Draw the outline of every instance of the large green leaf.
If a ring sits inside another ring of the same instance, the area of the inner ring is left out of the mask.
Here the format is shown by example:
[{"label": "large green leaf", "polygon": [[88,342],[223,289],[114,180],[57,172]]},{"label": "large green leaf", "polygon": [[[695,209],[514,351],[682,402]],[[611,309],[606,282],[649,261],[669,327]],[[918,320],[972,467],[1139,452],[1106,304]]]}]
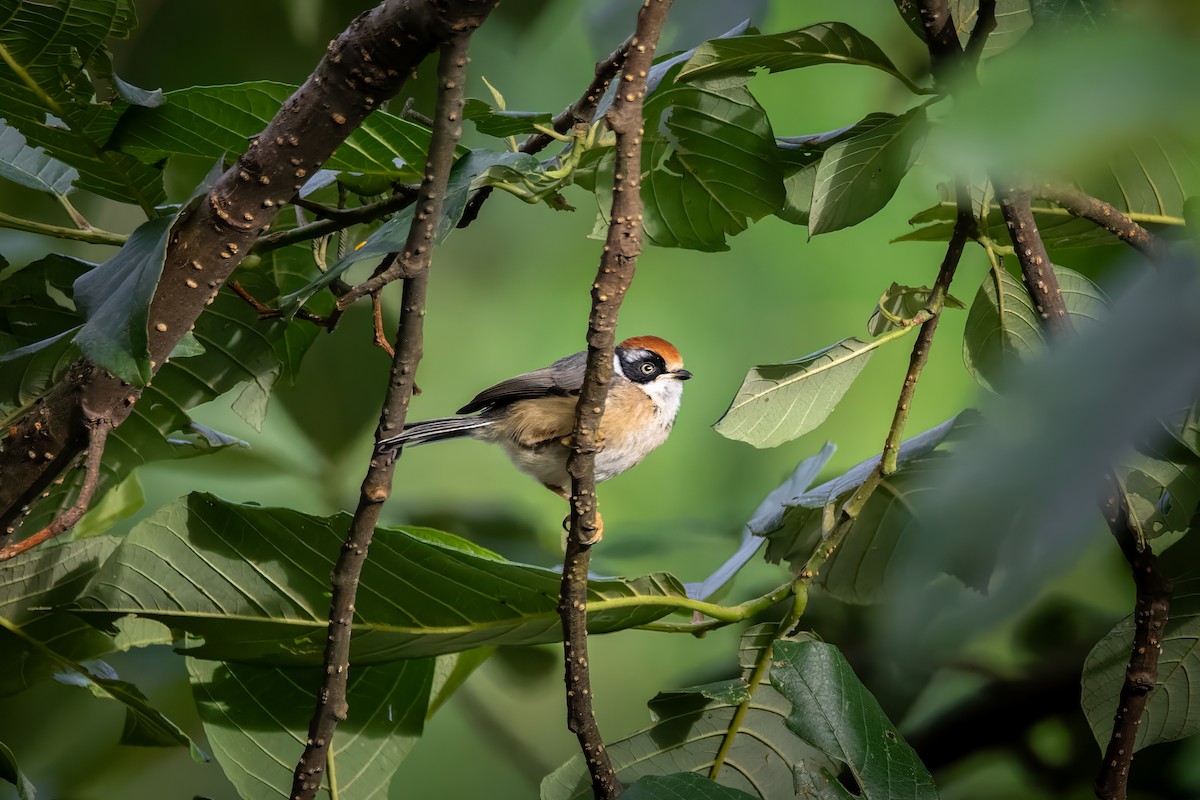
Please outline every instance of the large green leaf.
[{"label": "large green leaf", "polygon": [[848,64],[872,67],[892,75],[914,91],[920,91],[895,65],[872,40],[848,24],[837,22],[827,22],[777,34],[751,34],[710,40],[700,45],[678,74],[680,80],[692,81],[697,79],[743,75],[758,67],[774,72],[825,64]]},{"label": "large green leaf", "polygon": [[[209,742],[222,769],[244,800],[278,800],[288,798],[295,761],[304,748],[315,695],[321,683],[321,668],[283,669],[187,658],[194,699]],[[353,666],[346,689],[350,716],[337,727],[319,797],[352,800],[386,798],[394,773],[422,733],[433,675],[434,659],[415,659],[374,666]]]},{"label": "large green leaf", "polygon": [[[247,147],[248,140],[262,131],[297,88],[293,85],[264,80],[231,85],[188,88],[165,93],[166,103],[156,108],[132,108],[122,119],[112,146],[152,164],[173,155],[195,156],[209,161],[239,154]],[[375,111],[353,132],[324,165],[327,169],[387,177],[392,180],[408,182],[421,179],[430,137],[430,129],[381,111]]]},{"label": "large green leaf", "polygon": [[[914,512],[921,495],[937,490],[943,464],[955,444],[966,438],[979,419],[975,413],[965,413],[902,443],[898,456],[898,471],[887,477],[863,507],[842,543],[822,569],[818,580],[830,594],[847,603],[871,603],[884,596],[890,580],[896,575],[892,557],[907,536],[911,536],[921,521]],[[770,521],[773,525],[754,531],[768,538],[766,558],[771,563],[786,561],[799,572],[829,533],[829,520],[836,520],[842,506],[878,465],[879,455],[863,461],[839,477],[811,489],[786,502],[786,512]]]},{"label": "large green leaf", "polygon": [[152,378],[153,372],[149,362],[147,317],[151,300],[158,285],[166,255],[167,239],[175,219],[174,214],[154,219],[139,226],[116,254],[104,263],[81,276],[75,283],[74,300],[84,314],[86,321],[73,340],[86,358],[131,385],[142,386]]},{"label": "large green leaf", "polygon": [[648,775],[627,788],[622,795],[627,800],[750,800],[756,796],[724,786],[692,772],[660,776]]},{"label": "large green leaf", "polygon": [[97,537],[91,539],[38,549],[0,564],[0,616],[8,627],[0,630],[0,696],[16,693],[50,676],[61,667],[55,656],[77,661],[92,659],[113,651],[113,640],[69,613],[46,610],[72,602],[118,544],[115,539]]},{"label": "large green leaf", "polygon": [[[717,779],[720,784],[765,800],[795,797],[794,783],[797,772],[823,782],[823,771],[833,766],[831,761],[792,734],[784,724],[792,704],[764,679],[758,683],[741,719],[734,723],[739,704],[751,694],[748,679],[764,647],[770,646],[776,625],[759,625],[745,631],[738,654],[743,677],[693,688],[661,693],[649,703],[654,724],[628,738],[605,744],[618,776],[627,785],[649,775],[671,775],[683,772],[708,773],[732,725],[738,725]],[[542,781],[541,800],[584,800],[593,796],[587,770],[581,756],[577,755]]]},{"label": "large green leaf", "polygon": [[1188,449],[1176,437],[1159,435],[1159,438],[1139,443],[1134,454],[1124,459],[1118,471],[1129,502],[1131,523],[1142,539],[1147,540],[1171,533],[1186,533],[1192,530],[1200,504],[1200,456]]},{"label": "large green leaf", "polygon": [[163,198],[161,169],[107,148],[108,140],[128,103],[115,97],[111,102],[93,102],[93,79],[110,73],[103,44],[110,37],[125,38],[137,23],[131,0],[89,0],[34,2],[23,0],[0,0],[0,116],[24,135],[27,146],[43,148],[47,154],[79,170],[78,186],[118,201],[137,203],[148,211]]},{"label": "large green leaf", "polygon": [[[348,514],[317,518],[288,510],[236,505],[205,494],[194,494],[171,504],[134,529],[77,601],[79,612],[100,623],[132,612],[204,638],[203,644],[187,651],[196,657],[279,666],[320,664],[327,632],[329,575],[351,520]],[[357,664],[371,664],[465,650],[487,644],[534,644],[560,640],[557,599],[560,576],[555,570],[510,562],[449,534],[422,528],[380,528],[363,572],[357,603],[351,658]],[[589,587],[589,629],[596,634],[648,623],[670,612],[661,600],[685,596],[683,588],[672,576],[657,574],[630,580],[593,580]]]},{"label": "large green leaf", "polygon": [[[744,231],[750,223],[779,210],[784,200],[780,157],[767,114],[747,88],[748,76],[682,82],[669,70],[657,90],[648,96],[645,106],[646,130],[642,159],[645,235],[653,245],[709,251],[727,250],[726,237]],[[611,209],[612,163],[610,158],[596,182],[598,203],[605,220]]]},{"label": "large green leaf", "polygon": [[24,137],[19,131],[0,120],[0,176],[23,186],[48,193],[66,196],[73,188],[72,184],[79,176],[78,171],[46,154],[43,149],[28,146]]},{"label": "large green leaf", "polygon": [[[985,277],[968,313],[963,342],[963,358],[967,369],[983,387],[1001,391],[1013,374],[1018,364],[1028,360],[1043,349],[1044,343],[1040,316],[1022,282],[1004,269],[990,271]],[[1107,298],[1089,279],[1065,267],[1053,266],[1053,271],[1058,279],[1065,305],[1075,327],[1080,330],[1088,330],[1104,316]]]},{"label": "large green leaf", "polygon": [[808,226],[811,235],[834,231],[854,225],[868,218],[884,207],[894,194],[901,180],[915,161],[928,132],[925,108],[921,106],[850,138],[838,142],[826,150],[817,169]]},{"label": "large green leaf", "polygon": [[869,115],[854,125],[836,130],[809,136],[779,138],[778,142],[784,175],[785,203],[776,213],[780,218],[797,225],[808,225],[817,173],[824,151],[838,143],[864,134],[895,118],[892,114],[877,112]]},{"label": "large green leaf", "polygon": [[788,727],[808,743],[849,768],[860,790],[852,794],[831,778],[830,784],[842,798],[862,797],[866,800],[935,800],[938,795],[931,776],[915,753],[888,719],[873,696],[867,691],[836,647],[810,638],[797,641],[778,641],[773,646],[770,676],[772,685],[792,703],[793,709],[787,720]]},{"label": "large green leaf", "polygon": [[714,426],[718,433],[729,438],[747,442],[758,448],[772,447],[798,437],[816,428],[827,418],[861,372],[876,347],[909,331],[899,330],[869,342],[854,338],[849,338],[795,361],[757,366],[749,371],[728,409]]},{"label": "large green leaf", "polygon": [[[1161,646],[1157,681],[1148,698],[1135,739],[1129,746],[1139,750],[1150,745],[1184,738],[1200,732],[1200,684],[1190,674],[1200,668],[1200,595],[1184,591],[1172,599],[1169,619],[1160,638]],[[1131,615],[1120,622],[1096,644],[1085,661],[1082,679],[1081,705],[1094,736],[1103,750],[1112,735],[1113,720],[1131,651],[1135,624]]]}]

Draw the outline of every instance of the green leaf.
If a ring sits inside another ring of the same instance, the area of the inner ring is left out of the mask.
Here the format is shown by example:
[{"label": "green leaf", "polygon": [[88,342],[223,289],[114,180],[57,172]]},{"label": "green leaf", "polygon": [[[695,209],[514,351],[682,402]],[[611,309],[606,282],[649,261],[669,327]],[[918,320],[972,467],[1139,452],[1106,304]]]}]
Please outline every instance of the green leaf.
[{"label": "green leaf", "polygon": [[747,442],[758,448],[772,447],[796,438],[818,427],[829,415],[861,372],[874,349],[884,343],[910,332],[904,329],[868,342],[855,338],[849,338],[795,361],[757,366],[749,371],[729,408],[714,426],[717,432],[729,438]]},{"label": "green leaf", "polygon": [[[386,222],[371,234],[363,244],[347,254],[302,287],[280,298],[279,308],[287,314],[293,314],[320,290],[331,283],[357,262],[370,258],[379,259],[391,253],[403,252],[412,222],[414,208],[411,204]],[[482,150],[473,150],[455,162],[451,170],[441,217],[435,227],[434,244],[439,243],[454,229],[462,215],[472,191],[486,183],[489,170],[506,165],[538,163],[534,157],[523,153],[504,153]]]},{"label": "green leaf", "polygon": [[[149,163],[154,163],[175,155],[198,157],[209,161],[243,153],[250,141],[262,131],[296,89],[294,85],[265,81],[255,81],[240,84],[189,88],[165,93],[166,102],[157,108],[132,108],[124,116],[113,140],[113,147]],[[384,177],[394,181],[412,182],[421,179],[431,132],[426,128],[382,111],[374,111],[346,140],[323,166],[328,169]]]},{"label": "green leaf", "polygon": [[[874,337],[901,327],[893,319],[910,320],[921,311],[927,308],[929,302],[930,288],[925,286],[915,287],[901,285],[893,282],[881,299],[875,311],[868,321],[868,332]],[[965,309],[966,305],[952,296],[947,296],[945,300],[945,308]]]},{"label": "green leaf", "polygon": [[[751,693],[748,678],[763,648],[771,645],[776,625],[770,624],[752,627],[743,634],[738,656],[744,677],[715,684],[659,694],[650,702],[653,724],[628,738],[605,744],[619,779],[629,785],[647,776],[693,772],[707,775],[734,721],[739,703]],[[817,781],[832,762],[792,734],[784,724],[792,704],[764,679],[753,690],[753,701],[745,707],[717,780],[720,784],[764,800],[794,797],[794,770],[812,774]],[[540,800],[584,800],[593,796],[588,772],[580,754],[543,779]]]},{"label": "green leaf", "polygon": [[91,503],[87,512],[72,529],[72,536],[78,540],[106,533],[118,522],[131,516],[139,510],[145,503],[144,493],[136,474],[133,474],[102,496],[97,502]]},{"label": "green leaf", "polygon": [[527,112],[496,109],[482,100],[472,98],[465,101],[463,113],[464,118],[474,122],[479,133],[500,138],[519,135],[536,133],[535,124],[551,128],[553,124],[553,115],[548,112]]},{"label": "green leaf", "polygon": [[739,76],[758,68],[776,72],[824,64],[851,64],[871,67],[893,75],[912,91],[923,94],[893,63],[873,41],[851,26],[841,22],[828,22],[776,34],[744,35],[710,40],[700,45],[678,74],[680,80],[689,81],[704,78]]},{"label": "green leaf", "polygon": [[928,132],[928,125],[924,107],[918,107],[857,135],[838,142],[826,150],[817,169],[809,220],[810,236],[835,231],[860,223],[882,209],[892,197],[901,180],[917,158]]},{"label": "green leaf", "polygon": [[87,689],[97,698],[113,700],[125,706],[126,716],[121,743],[129,745],[162,747],[179,746],[188,747],[193,761],[201,764],[210,760],[207,754],[196,745],[181,728],[151,705],[148,699],[135,685],[118,679],[110,667],[102,662],[78,663],[62,660],[60,664],[60,670],[53,676],[58,682]]},{"label": "green leaf", "polygon": [[627,788],[622,796],[629,800],[748,800],[756,796],[738,790],[723,786],[695,773],[688,772],[670,775],[656,776],[648,775]]},{"label": "green leaf", "polygon": [[32,783],[20,769],[15,756],[5,743],[0,742],[0,777],[14,785],[19,800],[35,800],[36,791]]},{"label": "green leaf", "polygon": [[[287,800],[295,762],[305,745],[315,694],[321,684],[321,668],[281,669],[187,658],[195,702],[210,745],[227,778],[244,800]],[[350,673],[347,691],[349,717],[337,727],[319,797],[346,800],[386,797],[394,773],[422,733],[433,672],[434,659],[415,659],[374,666],[355,665]]]},{"label": "green leaf", "polygon": [[[327,633],[329,576],[350,521],[350,514],[319,518],[288,510],[236,505],[205,494],[194,494],[169,505],[135,528],[78,600],[78,612],[100,624],[131,612],[206,639],[187,653],[198,657],[277,666],[320,665]],[[534,644],[561,640],[557,603],[560,574],[555,570],[510,562],[453,535],[422,528],[381,528],[376,532],[356,603],[352,658],[355,664],[372,664],[466,650],[488,644]],[[684,597],[683,587],[671,576],[660,574],[628,580],[593,580],[589,587],[589,628],[594,634],[619,630],[656,620],[671,610],[662,600]]]},{"label": "green leaf", "polygon": [[[1184,590],[1172,599],[1169,619],[1160,638],[1161,646],[1157,680],[1149,695],[1134,742],[1129,745],[1136,751],[1154,744],[1182,739],[1200,732],[1200,688],[1190,674],[1200,668],[1200,595]],[[1131,651],[1135,624],[1131,615],[1120,622],[1096,644],[1085,660],[1082,679],[1081,706],[1097,742],[1103,751],[1112,734],[1113,720]]]},{"label": "green leaf", "polygon": [[165,260],[168,235],[175,220],[175,214],[154,219],[140,225],[114,256],[76,280],[74,298],[87,319],[73,340],[86,358],[131,385],[143,386],[154,376],[149,361],[147,316]]},{"label": "green leaf", "polygon": [[73,661],[82,661],[99,657],[115,650],[113,640],[69,613],[47,610],[73,601],[117,545],[117,539],[98,537],[34,550],[0,564],[0,618],[5,622],[0,631],[0,696],[14,694],[48,678],[60,668],[59,657]]},{"label": "green leaf", "polygon": [[0,120],[0,177],[29,188],[53,194],[65,196],[74,189],[72,185],[79,176],[78,171],[46,154],[43,149],[28,146],[24,137],[19,131]]},{"label": "green leaf", "polygon": [[[963,358],[967,369],[981,385],[994,391],[1003,391],[1019,363],[1027,361],[1044,347],[1039,315],[1021,281],[1004,269],[990,271],[985,277],[968,313],[963,342]],[[1076,330],[1090,330],[1104,316],[1108,298],[1093,283],[1083,276],[1064,267],[1053,266],[1067,310]]]},{"label": "green leaf", "polygon": [[[792,703],[793,709],[787,720],[788,727],[808,743],[849,768],[861,791],[853,794],[843,789],[838,793],[844,798],[860,797],[866,800],[934,800],[938,796],[932,777],[860,681],[836,647],[807,637],[798,641],[777,641],[773,648],[770,675],[772,685]],[[841,789],[832,778],[829,785]]]},{"label": "green leaf", "polygon": [[163,198],[161,168],[140,163],[134,158],[108,149],[107,142],[128,103],[115,97],[112,102],[93,102],[93,79],[108,69],[99,67],[106,59],[105,42],[109,37],[126,38],[137,22],[130,0],[79,0],[75,2],[36,3],[5,0],[0,6],[0,54],[0,117],[23,134],[29,147],[44,148],[46,154],[79,170],[76,185],[120,202],[135,202],[148,212]]},{"label": "green leaf", "polygon": [[[833,596],[848,603],[872,603],[884,596],[890,581],[896,576],[892,558],[904,539],[918,530],[922,520],[913,513],[921,495],[939,488],[940,469],[956,444],[968,438],[979,421],[977,414],[966,412],[902,443],[898,455],[898,471],[887,477],[863,507],[842,543],[822,569],[818,582]],[[766,561],[773,563],[787,561],[794,571],[800,571],[830,531],[830,524],[846,501],[879,465],[879,454],[859,463],[842,475],[784,502],[787,510],[754,532],[767,537]],[[961,575],[966,580],[976,580],[974,573]]]},{"label": "green leaf", "polygon": [[775,213],[783,220],[799,225],[808,225],[817,172],[823,153],[834,144],[862,135],[895,118],[892,114],[877,112],[869,115],[854,125],[815,135],[796,137],[782,137],[777,140],[783,165],[784,185],[786,198],[783,207]]},{"label": "green leaf", "polygon": [[430,719],[441,707],[465,682],[467,678],[496,652],[496,648],[488,646],[437,656],[426,715],[426,720]]},{"label": "green leaf", "polygon": [[1166,534],[1191,532],[1200,503],[1200,458],[1175,438],[1162,436],[1158,439],[1139,443],[1134,454],[1125,459],[1117,471],[1129,501],[1131,524],[1143,540],[1150,540]]}]

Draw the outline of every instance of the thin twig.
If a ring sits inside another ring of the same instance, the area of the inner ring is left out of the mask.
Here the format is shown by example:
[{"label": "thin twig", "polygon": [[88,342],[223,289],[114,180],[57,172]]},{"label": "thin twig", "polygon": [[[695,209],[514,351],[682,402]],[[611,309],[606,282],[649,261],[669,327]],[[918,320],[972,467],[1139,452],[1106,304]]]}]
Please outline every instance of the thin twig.
[{"label": "thin twig", "polygon": [[1074,216],[1090,221],[1128,244],[1153,262],[1162,262],[1167,255],[1165,243],[1126,214],[1111,204],[1089,195],[1074,187],[1041,183],[1034,186],[1033,193],[1038,197],[1056,203]]},{"label": "thin twig", "polygon": [[260,237],[251,249],[253,253],[261,254],[299,242],[311,240],[343,230],[356,224],[372,222],[401,210],[412,204],[417,196],[416,191],[408,187],[398,187],[395,194],[383,200],[350,209],[332,209],[295,198],[291,201],[298,206],[311,210],[315,207],[321,210],[312,212],[324,217],[318,221],[299,227],[276,232]]},{"label": "thin twig", "polygon": [[[612,79],[624,64],[630,45],[631,38],[627,39],[605,58],[596,63],[593,80],[581,96],[553,119],[551,127],[557,133],[564,134],[573,129],[575,125],[591,123],[600,100]],[[481,187],[468,201],[457,227],[465,228],[475,220],[483,204],[492,193],[494,187]],[[533,154],[540,152],[554,140],[546,133],[538,132],[528,136],[517,149],[520,153]]]},{"label": "thin twig", "polygon": [[[489,1],[476,8],[474,17],[459,29],[440,47],[437,110],[426,167],[403,259],[408,262],[396,349],[376,438],[376,443],[403,427],[413,390],[415,374],[423,353],[423,330],[426,294],[435,220],[440,216],[457,143],[461,135],[463,92],[471,31],[484,21],[493,4]],[[332,595],[322,680],[303,755],[296,767],[290,797],[294,800],[312,800],[321,785],[328,751],[336,725],[348,715],[347,687],[352,626],[359,579],[382,507],[390,493],[396,459],[375,454],[360,489],[360,499],[332,575]]]},{"label": "thin twig", "polygon": [[637,48],[631,48],[625,61],[622,86],[605,118],[615,137],[614,193],[606,242],[592,289],[592,302],[587,335],[587,365],[576,410],[571,453],[566,464],[572,479],[571,510],[559,604],[563,632],[567,718],[568,728],[576,734],[590,774],[594,796],[599,800],[616,797],[622,792],[593,713],[587,643],[587,587],[591,545],[598,540],[603,529],[596,504],[595,455],[601,443],[600,427],[612,372],[619,309],[634,276],[642,244],[642,202],[640,188],[644,96],[646,92],[646,78],[672,0],[647,0],[639,10],[634,38]]},{"label": "thin twig", "polygon": [[383,328],[382,303],[381,293],[377,292],[371,295],[372,299],[372,305],[373,327],[374,332],[373,339],[374,344],[382,349],[391,358],[395,359],[395,350],[388,341]]},{"label": "thin twig", "polygon": [[[281,319],[285,316],[281,310],[267,306],[255,297],[235,279],[229,279],[228,285],[231,291],[254,310],[259,320]],[[321,316],[300,308],[294,316],[299,319],[311,322],[329,330],[333,330],[340,316],[340,312],[336,312],[327,317]]]},{"label": "thin twig", "polygon": [[8,560],[68,531],[75,526],[87,511],[92,497],[99,483],[101,463],[103,458],[107,437],[113,427],[109,419],[88,420],[88,447],[85,464],[85,475],[75,501],[71,507],[57,516],[49,525],[21,541],[0,548],[0,561]]}]

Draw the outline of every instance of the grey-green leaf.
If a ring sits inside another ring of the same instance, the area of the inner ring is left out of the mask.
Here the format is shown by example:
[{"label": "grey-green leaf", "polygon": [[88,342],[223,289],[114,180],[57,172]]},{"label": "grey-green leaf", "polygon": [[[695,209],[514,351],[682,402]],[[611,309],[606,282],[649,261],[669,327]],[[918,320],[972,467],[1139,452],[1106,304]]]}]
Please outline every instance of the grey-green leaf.
[{"label": "grey-green leaf", "polygon": [[21,770],[14,754],[4,743],[0,742],[0,777],[14,785],[19,800],[35,800],[36,791],[32,783]]},{"label": "grey-green leaf", "polygon": [[810,236],[839,230],[862,222],[883,208],[892,197],[901,180],[915,161],[928,133],[928,125],[924,107],[917,107],[866,132],[837,143],[825,151],[817,170],[809,219]]},{"label": "grey-green leaf", "polygon": [[649,775],[642,778],[627,788],[622,795],[627,800],[753,800],[755,796],[742,791],[724,786],[693,772],[687,772],[670,775],[657,776]]},{"label": "grey-green leaf", "polygon": [[855,338],[848,338],[820,351],[790,362],[757,366],[750,370],[727,411],[714,426],[718,433],[729,438],[747,442],[758,448],[772,447],[796,438],[816,428],[828,417],[861,372],[874,349],[894,336],[868,342]]},{"label": "grey-green leaf", "polygon": [[[1169,618],[1161,637],[1161,650],[1157,680],[1149,695],[1132,747],[1135,751],[1154,744],[1185,738],[1200,732],[1200,687],[1190,674],[1200,668],[1200,594],[1182,592],[1172,600]],[[1094,736],[1103,750],[1112,735],[1113,721],[1133,642],[1134,622],[1132,616],[1121,621],[1095,645],[1085,661],[1082,679],[1081,705]]]},{"label": "grey-green leaf", "polygon": [[[205,494],[194,494],[169,505],[134,529],[77,601],[78,613],[99,624],[126,614],[136,614],[204,638],[204,642],[187,652],[198,657],[275,666],[320,665],[327,631],[329,576],[350,521],[349,514],[315,517],[288,510],[236,505]],[[351,655],[355,664],[373,664],[459,651],[487,644],[534,644],[561,640],[557,603],[560,575],[556,570],[510,562],[451,534],[420,528],[380,528],[376,533],[359,589]],[[589,586],[589,630],[598,634],[635,626],[660,618],[671,610],[659,601],[685,596],[683,588],[672,576],[657,574],[640,578],[592,580]]]},{"label": "grey-green leaf", "polygon": [[27,145],[25,138],[19,131],[0,120],[0,176],[16,183],[36,190],[58,195],[65,195],[73,190],[72,184],[80,176],[76,169],[46,154],[43,149]]},{"label": "grey-green leaf", "polygon": [[[187,664],[197,710],[218,763],[244,800],[287,800],[295,760],[304,747],[314,696],[320,685],[321,668],[282,669],[188,658]],[[349,717],[338,727],[319,797],[352,800],[386,798],[393,775],[422,733],[435,659],[415,659],[374,666],[355,666],[350,673],[347,691]]]},{"label": "grey-green leaf", "polygon": [[895,65],[872,40],[848,24],[837,22],[827,22],[777,34],[754,34],[714,39],[701,44],[679,73],[679,79],[689,81],[704,78],[740,75],[759,67],[774,72],[825,64],[847,64],[871,67],[892,75],[913,91],[922,91],[902,72]]},{"label": "grey-green leaf", "polygon": [[[1021,281],[1005,270],[990,271],[985,277],[968,313],[963,342],[963,359],[968,370],[980,384],[989,389],[1002,390],[1016,366],[1040,351],[1044,346],[1040,317]],[[1054,266],[1053,270],[1058,279],[1064,302],[1076,328],[1085,330],[1094,325],[1105,313],[1107,298],[1089,279],[1067,268]]]},{"label": "grey-green leaf", "polygon": [[141,386],[151,379],[153,373],[149,363],[147,318],[150,304],[163,269],[168,236],[175,219],[174,214],[154,219],[140,225],[116,254],[103,264],[80,277],[75,283],[75,300],[86,316],[86,321],[73,340],[87,358],[132,385]]},{"label": "grey-green leaf", "polygon": [[842,654],[834,646],[809,638],[796,641],[777,641],[773,648],[770,675],[772,686],[792,702],[793,708],[787,719],[787,726],[809,744],[847,766],[857,782],[862,800],[935,800],[938,795],[931,775],[854,673]]}]

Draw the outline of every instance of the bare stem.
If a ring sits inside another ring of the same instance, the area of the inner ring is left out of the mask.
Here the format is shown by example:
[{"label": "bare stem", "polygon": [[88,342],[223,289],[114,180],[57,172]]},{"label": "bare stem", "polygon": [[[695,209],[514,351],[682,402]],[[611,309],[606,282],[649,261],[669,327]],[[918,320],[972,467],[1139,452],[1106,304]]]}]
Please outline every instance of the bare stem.
[{"label": "bare stem", "polygon": [[563,633],[568,728],[576,734],[591,777],[594,796],[600,800],[616,797],[623,791],[604,745],[593,711],[587,645],[587,579],[591,545],[599,539],[602,530],[596,502],[595,457],[601,441],[600,427],[611,377],[615,345],[615,332],[621,304],[634,276],[642,244],[642,201],[640,191],[643,115],[646,78],[672,0],[648,0],[639,10],[636,29],[624,68],[622,87],[605,118],[616,138],[613,200],[606,242],[593,286],[587,337],[587,365],[576,410],[572,450],[567,465],[572,478],[571,512],[559,604]]},{"label": "bare stem", "polygon": [[0,212],[0,228],[7,228],[62,239],[121,247],[129,237],[126,235],[90,227],[86,228],[57,226],[25,219]]},{"label": "bare stem", "polygon": [[[417,202],[420,213],[415,214],[401,259],[407,263],[399,330],[388,387],[376,435],[377,443],[403,427],[413,391],[416,370],[423,354],[423,327],[434,223],[440,215],[456,146],[461,134],[463,91],[471,32],[485,19],[492,7],[490,2],[477,8],[472,23],[457,30],[441,48],[438,71],[439,94],[430,150]],[[349,714],[347,688],[350,665],[350,646],[359,580],[382,506],[390,494],[395,460],[375,453],[361,487],[359,502],[332,574],[332,595],[323,674],[303,756],[297,764],[289,797],[293,800],[311,800],[320,788],[335,728]]]},{"label": "bare stem", "polygon": [[1109,232],[1141,253],[1153,262],[1161,262],[1166,256],[1166,247],[1163,241],[1111,204],[1089,195],[1074,187],[1042,183],[1034,187],[1034,195],[1053,202],[1065,209],[1074,216],[1090,221]]}]

